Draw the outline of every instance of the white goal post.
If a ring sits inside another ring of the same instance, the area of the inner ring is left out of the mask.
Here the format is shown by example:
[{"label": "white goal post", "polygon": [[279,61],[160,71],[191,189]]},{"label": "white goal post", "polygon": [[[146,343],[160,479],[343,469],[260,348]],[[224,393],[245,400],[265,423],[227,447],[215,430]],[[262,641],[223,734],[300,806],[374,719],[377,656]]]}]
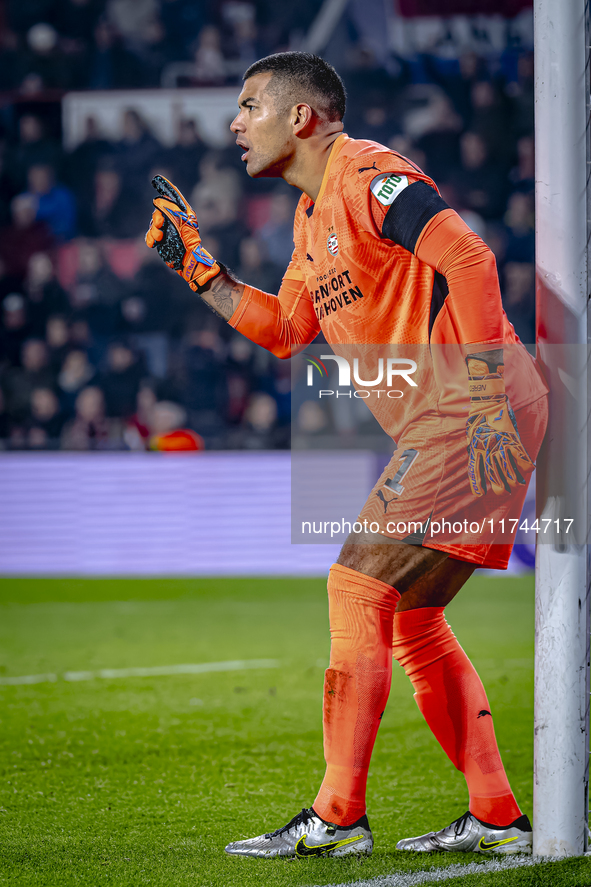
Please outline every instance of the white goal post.
[{"label": "white goal post", "polygon": [[[534,723],[534,854],[553,857],[580,855],[587,851],[589,744],[589,669],[588,458],[587,434],[588,416],[587,353],[588,331],[588,173],[589,55],[588,0],[534,0],[535,70],[537,352],[550,386],[550,426],[537,468],[538,515],[552,519],[553,536],[538,539],[536,555],[535,684]],[[564,518],[574,518],[574,534],[565,532]]]}]

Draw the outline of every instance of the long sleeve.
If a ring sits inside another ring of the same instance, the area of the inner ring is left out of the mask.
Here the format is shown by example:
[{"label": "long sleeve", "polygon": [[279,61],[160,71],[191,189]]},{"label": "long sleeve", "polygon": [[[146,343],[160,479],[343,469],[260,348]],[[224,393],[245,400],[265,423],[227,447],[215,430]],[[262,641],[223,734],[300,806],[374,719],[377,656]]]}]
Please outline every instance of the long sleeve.
[{"label": "long sleeve", "polygon": [[446,278],[449,292],[445,300],[448,316],[454,328],[458,342],[463,344],[480,343],[499,343],[503,341],[504,333],[503,311],[495,258],[488,246],[471,230],[454,210],[446,209],[433,217],[426,225],[418,238],[414,252],[417,257],[434,268]]},{"label": "long sleeve", "polygon": [[236,330],[282,359],[291,358],[294,348],[300,348],[311,342],[321,330],[301,272],[290,265],[284,277],[277,297],[246,285],[241,301],[228,323]]}]

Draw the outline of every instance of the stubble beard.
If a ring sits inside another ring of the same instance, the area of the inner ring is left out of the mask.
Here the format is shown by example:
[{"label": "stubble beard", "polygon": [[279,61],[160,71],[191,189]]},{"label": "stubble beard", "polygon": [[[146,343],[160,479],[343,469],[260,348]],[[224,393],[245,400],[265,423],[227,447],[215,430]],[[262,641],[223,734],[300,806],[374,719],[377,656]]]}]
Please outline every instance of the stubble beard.
[{"label": "stubble beard", "polygon": [[248,175],[252,178],[282,178],[285,167],[289,164],[291,157],[291,153],[288,147],[288,142],[265,153],[256,152],[251,147],[246,163],[246,170]]}]

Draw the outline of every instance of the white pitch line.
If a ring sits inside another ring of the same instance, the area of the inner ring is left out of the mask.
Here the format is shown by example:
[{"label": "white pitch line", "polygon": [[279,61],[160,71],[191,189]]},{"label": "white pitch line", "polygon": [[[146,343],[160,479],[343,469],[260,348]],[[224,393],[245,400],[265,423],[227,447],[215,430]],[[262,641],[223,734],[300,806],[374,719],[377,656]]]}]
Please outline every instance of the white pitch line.
[{"label": "white pitch line", "polygon": [[35,684],[49,682],[56,682],[59,677],[55,674],[41,674],[37,675],[32,675],[9,677],[0,677],[0,684],[10,685],[29,684]]},{"label": "white pitch line", "polygon": [[[395,873],[386,876],[334,885],[329,887],[416,887],[438,883],[467,875],[493,873],[524,867],[534,866],[540,863],[554,861],[546,857],[535,857],[519,854],[514,856],[492,860],[482,863],[453,864],[448,867],[405,873]],[[325,887],[325,885],[316,885],[316,887]]]},{"label": "white pitch line", "polygon": [[[270,669],[280,667],[280,661],[273,659],[259,659],[255,660],[238,660],[206,663],[148,667],[134,667],[119,669],[104,669],[96,671],[67,671],[61,677],[64,681],[71,682],[88,681],[98,679],[113,679],[135,677],[167,676],[181,674],[199,674],[213,672],[237,671],[251,669]],[[59,677],[55,674],[41,674],[10,677],[0,677],[0,685],[27,685],[58,681]]]}]

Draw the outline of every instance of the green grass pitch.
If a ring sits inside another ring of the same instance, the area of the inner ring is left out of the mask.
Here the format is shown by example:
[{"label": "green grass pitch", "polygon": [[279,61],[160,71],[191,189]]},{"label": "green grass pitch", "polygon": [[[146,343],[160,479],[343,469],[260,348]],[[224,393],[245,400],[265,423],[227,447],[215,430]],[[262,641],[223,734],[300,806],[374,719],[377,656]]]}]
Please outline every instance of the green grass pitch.
[{"label": "green grass pitch", "polygon": [[[465,782],[444,756],[420,717],[404,672],[395,664],[391,697],[378,737],[370,775],[367,804],[377,846],[370,860],[263,861],[226,858],[222,849],[228,840],[277,828],[312,801],[323,773],[321,734],[321,692],[329,649],[325,581],[320,579],[4,579],[0,580],[0,677],[72,671],[268,658],[280,660],[280,668],[204,674],[44,683],[21,686],[0,685],[0,883],[27,885],[173,885],[197,887],[234,887],[337,884],[485,858],[471,855],[408,856],[394,851],[397,838],[444,826],[467,809]],[[485,681],[508,774],[522,807],[531,814],[532,790],[533,579],[475,576],[448,610],[448,619]],[[465,876],[448,884],[573,887],[591,884],[591,858],[498,874]]]}]

